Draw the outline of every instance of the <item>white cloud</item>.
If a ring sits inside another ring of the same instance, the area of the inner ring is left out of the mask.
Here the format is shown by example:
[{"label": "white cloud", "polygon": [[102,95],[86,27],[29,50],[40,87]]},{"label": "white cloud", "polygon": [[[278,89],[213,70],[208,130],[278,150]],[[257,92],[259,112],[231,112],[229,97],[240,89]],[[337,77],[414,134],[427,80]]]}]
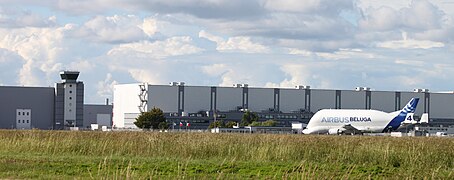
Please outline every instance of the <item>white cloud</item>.
[{"label": "white cloud", "polygon": [[287,49],[288,53],[289,54],[293,55],[297,55],[310,56],[314,54],[310,51],[297,49],[298,48],[289,48]]},{"label": "white cloud", "polygon": [[403,40],[386,41],[384,42],[377,43],[377,47],[387,48],[392,49],[424,49],[437,48],[444,47],[444,43],[440,42],[436,42],[427,40],[421,40],[409,39],[406,32],[403,32]]},{"label": "white cloud", "polygon": [[202,72],[211,76],[220,76],[230,70],[228,68],[227,70],[227,65],[223,64],[211,64],[213,65],[208,65],[200,67],[202,68]]},{"label": "white cloud", "polygon": [[[87,40],[92,41],[106,43],[125,43],[143,40],[147,37],[147,33],[151,33],[152,29],[150,22],[150,20],[145,20],[145,22],[139,18],[139,17],[132,15],[128,15],[124,16],[120,15],[115,15],[113,16],[97,16],[84,23],[82,27],[78,28],[73,34],[77,37],[86,38]],[[140,28],[145,23],[145,30]]]},{"label": "white cloud", "polygon": [[226,41],[221,37],[210,34],[203,30],[199,32],[199,37],[207,39],[211,41],[216,42],[217,46],[217,50],[221,52],[233,52],[254,53],[266,53],[270,51],[269,48],[261,44],[252,42],[251,38],[242,36],[238,37],[231,37]]},{"label": "white cloud", "polygon": [[96,69],[96,65],[87,60],[77,60],[79,61],[74,61],[69,64],[69,69],[72,70],[76,70],[82,72],[87,72],[92,71],[95,67]]},{"label": "white cloud", "polygon": [[0,29],[0,34],[2,38],[0,40],[0,48],[8,49],[10,51],[16,52],[25,61],[19,72],[19,83],[23,85],[39,85],[45,82],[50,82],[51,76],[54,76],[56,72],[60,69],[59,59],[60,54],[63,49],[62,42],[65,30],[65,28],[19,28],[21,29],[8,30]]},{"label": "white cloud", "polygon": [[114,56],[118,55],[137,54],[143,54],[144,56],[156,58],[165,58],[171,56],[186,55],[198,53],[202,52],[204,50],[194,45],[193,46],[192,38],[188,36],[183,36],[181,37],[172,37],[167,39],[163,41],[149,42],[151,41],[143,41],[135,43],[131,43],[123,44],[116,46],[109,51],[107,55]]},{"label": "white cloud", "polygon": [[369,53],[363,52],[363,50],[359,49],[339,49],[339,50],[332,53],[324,53],[320,52],[314,53],[318,56],[323,58],[336,60],[343,59],[356,58],[367,59],[371,59],[376,57],[376,55]]},{"label": "white cloud", "polygon": [[364,13],[365,17],[361,20],[359,22],[360,27],[364,29],[369,30],[385,31],[403,29],[415,31],[424,31],[426,30],[440,28],[442,24],[445,19],[445,14],[437,7],[428,1],[424,0],[412,0],[408,7],[402,7],[397,10],[393,8],[387,6],[383,6],[376,8],[371,8],[365,9]]},{"label": "white cloud", "polygon": [[157,20],[153,18],[149,18],[151,17],[144,19],[142,24],[141,27],[144,32],[145,33],[150,37],[155,34],[158,30],[157,25]]},{"label": "white cloud", "polygon": [[109,98],[113,94],[112,90],[114,85],[118,84],[118,82],[112,79],[112,74],[107,72],[106,77],[103,81],[99,81],[97,84],[97,95],[103,98]]}]

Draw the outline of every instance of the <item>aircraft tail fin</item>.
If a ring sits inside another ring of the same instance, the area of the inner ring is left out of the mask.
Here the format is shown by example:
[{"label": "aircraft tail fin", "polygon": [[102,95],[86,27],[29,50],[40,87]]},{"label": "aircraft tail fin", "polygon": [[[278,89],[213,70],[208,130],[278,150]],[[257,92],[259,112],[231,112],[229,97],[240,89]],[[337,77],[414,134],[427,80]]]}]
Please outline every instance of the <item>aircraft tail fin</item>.
[{"label": "aircraft tail fin", "polygon": [[398,128],[401,124],[407,117],[407,114],[415,112],[417,105],[419,101],[419,98],[412,98],[400,112],[400,113],[391,120],[387,126],[386,126],[384,131],[387,129],[392,129],[394,130]]}]

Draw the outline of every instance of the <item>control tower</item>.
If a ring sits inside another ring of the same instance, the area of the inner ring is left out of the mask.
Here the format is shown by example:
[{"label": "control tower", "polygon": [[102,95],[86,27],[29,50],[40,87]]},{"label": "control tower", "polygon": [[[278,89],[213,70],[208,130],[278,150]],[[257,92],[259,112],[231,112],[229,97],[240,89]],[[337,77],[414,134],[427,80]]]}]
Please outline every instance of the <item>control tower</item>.
[{"label": "control tower", "polygon": [[79,73],[78,71],[60,71],[61,82],[57,83],[56,84],[55,112],[55,116],[54,129],[68,129],[74,127],[83,128],[83,120],[84,90],[84,86],[83,82],[77,80]]}]

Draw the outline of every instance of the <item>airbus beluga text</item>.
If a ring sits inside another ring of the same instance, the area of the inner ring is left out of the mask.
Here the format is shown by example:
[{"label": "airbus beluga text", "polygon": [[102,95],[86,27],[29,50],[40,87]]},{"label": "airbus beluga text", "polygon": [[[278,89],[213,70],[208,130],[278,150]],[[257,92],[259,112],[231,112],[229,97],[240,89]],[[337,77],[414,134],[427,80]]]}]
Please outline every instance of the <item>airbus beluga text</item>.
[{"label": "airbus beluga text", "polygon": [[310,120],[306,129],[302,130],[304,134],[337,134],[349,132],[385,132],[389,130],[396,130],[406,118],[409,115],[415,112],[419,99],[420,98],[412,98],[402,110],[394,112],[388,113],[376,110],[361,110],[339,109],[324,109],[317,112]]}]

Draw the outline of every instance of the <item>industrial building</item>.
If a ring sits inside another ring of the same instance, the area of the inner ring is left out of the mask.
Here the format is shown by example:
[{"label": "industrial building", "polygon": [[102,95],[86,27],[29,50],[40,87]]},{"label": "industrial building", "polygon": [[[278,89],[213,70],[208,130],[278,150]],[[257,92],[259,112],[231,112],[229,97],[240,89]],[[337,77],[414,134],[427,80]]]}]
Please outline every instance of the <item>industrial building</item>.
[{"label": "industrial building", "polygon": [[291,127],[291,122],[298,122],[307,123],[314,113],[321,109],[374,109],[389,112],[400,110],[412,97],[419,97],[420,101],[415,114],[417,116],[423,113],[429,113],[429,123],[433,126],[447,126],[454,125],[454,93],[433,93],[426,89],[415,89],[411,91],[396,92],[392,91],[378,91],[365,87],[358,87],[352,90],[340,90],[312,89],[308,86],[297,86],[293,88],[264,88],[250,87],[246,84],[236,84],[232,87],[200,86],[188,86],[181,82],[173,82],[168,85],[151,85],[146,83],[130,84],[123,84],[114,86],[114,108],[113,127],[118,128],[135,128],[134,122],[136,117],[142,112],[147,111],[156,106],[163,110],[171,126],[182,124],[190,123],[190,129],[206,129],[211,121],[215,120],[234,121],[239,122],[244,111],[248,110],[257,113],[261,121],[272,119],[278,121],[278,126],[285,127]]},{"label": "industrial building", "polygon": [[61,81],[55,84],[55,87],[34,87],[12,86],[0,86],[0,129],[54,129],[59,130],[68,129],[75,126],[78,129],[84,129],[89,128],[92,123],[100,123],[105,126],[111,127],[112,109],[112,105],[84,105],[84,86],[83,82],[77,80],[80,72],[74,71],[64,71],[60,73]]}]

